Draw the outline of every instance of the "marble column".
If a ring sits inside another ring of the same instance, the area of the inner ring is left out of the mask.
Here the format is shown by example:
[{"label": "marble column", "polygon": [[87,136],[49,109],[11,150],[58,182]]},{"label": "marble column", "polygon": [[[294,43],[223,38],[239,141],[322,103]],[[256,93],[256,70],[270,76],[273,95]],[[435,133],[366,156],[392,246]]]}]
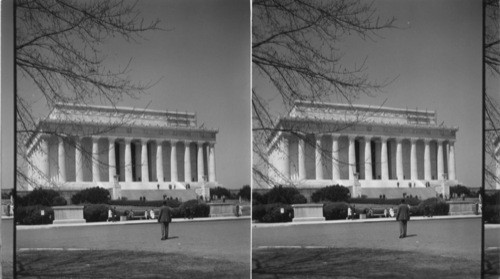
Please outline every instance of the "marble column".
[{"label": "marble column", "polygon": [[172,140],[170,141],[171,145],[171,156],[170,160],[171,164],[171,181],[173,182],[177,182],[178,180],[177,158],[177,142],[176,140]]},{"label": "marble column", "polygon": [[99,139],[98,137],[92,137],[92,181],[95,182],[99,182],[101,181],[100,177],[99,166],[99,152],[98,147],[99,147],[98,143]]},{"label": "marble column", "polygon": [[162,140],[157,140],[156,142],[157,146],[156,153],[156,168],[157,180],[159,183],[164,182],[163,160],[163,151]]},{"label": "marble column", "polygon": [[403,180],[404,178],[403,159],[403,152],[402,139],[400,138],[396,138],[396,144],[397,142],[396,151],[396,168],[397,180]]},{"label": "marble column", "polygon": [[198,147],[197,156],[197,170],[198,182],[203,182],[204,180],[204,169],[203,150],[203,141],[202,143],[201,141],[197,143]]},{"label": "marble column", "polygon": [[386,137],[381,137],[381,178],[384,182],[385,181],[389,180],[389,174],[388,157],[387,140],[389,139]]},{"label": "marble column", "polygon": [[290,177],[290,173],[289,150],[289,139],[288,135],[283,134],[280,141],[281,147],[280,151],[282,152],[283,156],[282,160],[281,171],[283,176],[287,181]]},{"label": "marble column", "polygon": [[316,176],[316,180],[323,180],[323,173],[322,150],[322,136],[321,134],[316,136],[315,156],[315,161],[316,169],[315,167],[316,173],[315,171]]},{"label": "marble column", "polygon": [[449,180],[454,180],[456,179],[455,170],[455,153],[454,142],[455,141],[451,140],[449,142],[449,158],[448,162],[449,172]]},{"label": "marble column", "polygon": [[299,180],[305,180],[306,178],[305,158],[305,142],[303,138],[302,137],[298,139],[298,162],[299,176]]},{"label": "marble column", "polygon": [[349,148],[348,152],[349,158],[349,180],[354,180],[354,174],[356,171],[356,165],[355,146],[355,136],[349,136]]},{"label": "marble column", "polygon": [[148,139],[141,139],[141,176],[142,182],[149,182],[149,169],[148,162],[147,143]]},{"label": "marble column", "polygon": [[334,134],[333,136],[332,134],[332,180],[339,180],[340,178],[339,157],[339,146],[338,142],[339,136]]},{"label": "marble column", "polygon": [[442,180],[443,179],[444,169],[444,165],[443,146],[443,140],[437,140],[437,178],[438,180]]},{"label": "marble column", "polygon": [[412,138],[411,141],[411,180],[418,180],[418,174],[417,155],[417,148],[416,143],[417,145],[417,140],[416,138]]},{"label": "marble column", "polygon": [[371,146],[371,136],[366,136],[364,137],[365,147],[365,158],[364,162],[365,176],[365,180],[371,180],[373,179],[372,166]]},{"label": "marble column", "polygon": [[209,180],[210,182],[214,182],[216,181],[215,164],[215,148],[214,143],[210,143],[208,146],[209,151],[208,162]]},{"label": "marble column", "polygon": [[116,138],[110,137],[108,139],[108,176],[109,182],[114,182],[114,178],[116,174],[116,155],[115,142]]},{"label": "marble column", "polygon": [[430,146],[430,140],[428,139],[424,139],[424,178],[427,182],[428,181],[432,179],[431,169],[431,165]]},{"label": "marble column", "polygon": [[41,161],[40,170],[44,176],[43,179],[47,179],[48,178],[50,174],[49,153],[49,136],[47,135],[41,135],[40,138],[40,149]]},{"label": "marble column", "polygon": [[494,155],[494,159],[496,162],[496,170],[495,174],[497,179],[496,178],[495,188],[496,190],[500,190],[500,180],[499,182],[500,176],[500,137],[497,137],[493,143],[495,147]]},{"label": "marble column", "polygon": [[64,141],[62,137],[59,137],[58,140],[58,158],[59,174],[58,172],[59,178],[59,182],[66,182],[66,165],[65,158],[66,158]]},{"label": "marble column", "polygon": [[184,181],[187,182],[192,182],[191,171],[191,164],[190,145],[190,141],[184,141],[185,152],[184,153]]},{"label": "marble column", "polygon": [[75,181],[78,182],[82,182],[83,180],[83,164],[82,149],[81,138],[76,137],[75,140]]},{"label": "marble column", "polygon": [[131,143],[132,145],[131,139],[125,137],[125,182],[133,182],[132,169],[132,162]]}]

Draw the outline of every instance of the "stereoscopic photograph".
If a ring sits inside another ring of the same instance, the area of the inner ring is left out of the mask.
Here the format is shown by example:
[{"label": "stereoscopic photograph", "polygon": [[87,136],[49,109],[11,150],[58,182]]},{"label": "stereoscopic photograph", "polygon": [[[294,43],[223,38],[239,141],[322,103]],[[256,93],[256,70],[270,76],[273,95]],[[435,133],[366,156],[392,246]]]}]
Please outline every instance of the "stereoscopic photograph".
[{"label": "stereoscopic photograph", "polygon": [[500,276],[500,47],[499,0],[330,0],[10,0],[1,2],[0,186],[1,192],[0,246],[1,278],[496,278]]}]

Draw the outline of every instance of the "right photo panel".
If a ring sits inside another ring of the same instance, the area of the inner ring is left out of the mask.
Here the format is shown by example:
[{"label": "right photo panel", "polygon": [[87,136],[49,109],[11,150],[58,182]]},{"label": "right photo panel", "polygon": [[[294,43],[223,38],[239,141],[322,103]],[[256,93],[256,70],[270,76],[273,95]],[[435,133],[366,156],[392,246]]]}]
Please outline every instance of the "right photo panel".
[{"label": "right photo panel", "polygon": [[[490,12],[490,43],[483,42],[483,2],[470,0],[416,1],[282,1],[254,0],[252,4],[252,135],[253,139],[252,222],[252,278],[328,278],[332,277],[355,278],[380,277],[478,278],[483,274],[498,275],[499,219],[498,157],[500,153],[498,95],[498,1],[492,1]],[[483,50],[492,51],[486,74],[492,81],[486,83],[485,126],[483,130]],[[487,152],[485,193],[481,197],[483,181],[483,151]],[[482,242],[485,246],[485,263],[482,268]]]},{"label": "right photo panel", "polygon": [[500,275],[500,129],[500,44],[499,1],[489,0],[484,2],[484,82],[484,152],[485,156],[484,167],[484,192],[482,205],[482,209],[484,225],[483,260],[483,268],[484,278],[498,278]]}]

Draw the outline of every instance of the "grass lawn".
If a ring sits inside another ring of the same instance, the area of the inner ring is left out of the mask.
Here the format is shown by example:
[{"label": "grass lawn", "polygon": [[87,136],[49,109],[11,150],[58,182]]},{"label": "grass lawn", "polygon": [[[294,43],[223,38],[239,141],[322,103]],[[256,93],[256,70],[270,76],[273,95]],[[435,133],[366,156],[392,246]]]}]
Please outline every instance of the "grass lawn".
[{"label": "grass lawn", "polygon": [[192,279],[199,278],[250,278],[249,264],[186,255],[177,253],[167,253],[136,251],[112,250],[87,250],[85,251],[18,251],[17,256],[17,278],[24,278],[188,278]]},{"label": "grass lawn", "polygon": [[480,278],[480,262],[459,257],[450,257],[412,252],[375,249],[343,248],[287,248],[273,249],[253,249],[252,278],[375,278]]}]

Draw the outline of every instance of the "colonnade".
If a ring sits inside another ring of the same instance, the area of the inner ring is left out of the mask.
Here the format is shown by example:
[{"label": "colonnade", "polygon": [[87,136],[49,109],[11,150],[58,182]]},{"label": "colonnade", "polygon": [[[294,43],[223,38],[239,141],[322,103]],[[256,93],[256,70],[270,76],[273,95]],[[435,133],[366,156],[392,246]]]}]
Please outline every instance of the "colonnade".
[{"label": "colonnade", "polygon": [[[184,182],[201,182],[206,180],[204,154],[204,146],[206,143],[208,178],[209,182],[216,182],[215,161],[215,143],[207,141],[179,140],[175,139],[145,139],[147,138],[110,137],[92,136],[90,138],[92,143],[91,154],[91,164],[92,182],[99,182],[103,181],[100,172],[100,168],[106,166],[99,159],[99,139],[106,138],[108,142],[107,153],[108,151],[108,160],[107,165],[109,177],[107,182],[113,182],[117,172],[116,160],[117,154],[115,143],[124,144],[124,160],[125,182],[133,182],[133,162],[132,145],[139,142],[141,147],[140,161],[142,182],[163,182],[165,178],[164,174],[163,157],[163,142],[169,142],[171,147],[170,158],[170,182],[179,182],[177,150],[178,148],[177,142],[182,142],[184,150],[183,162],[184,166]],[[83,182],[83,157],[82,138],[76,137],[70,137],[75,146],[74,150],[75,162],[75,182]],[[66,171],[66,161],[65,159],[67,155],[65,141],[62,137],[58,137],[58,145],[57,152],[58,182],[67,182]],[[49,137],[45,135],[40,138],[40,148],[42,156],[40,169],[47,177],[49,173]],[[151,142],[156,142],[156,178],[149,177],[150,171],[150,167],[148,163],[153,158],[148,158],[147,145]],[[196,167],[197,171],[197,176],[192,178],[191,153],[190,147],[192,143],[196,144],[197,151],[196,155],[197,159]]]},{"label": "colonnade", "polygon": [[[340,170],[339,137],[348,137],[348,166],[349,180],[354,180],[356,171],[356,148],[355,143],[356,139],[361,140],[364,144],[364,180],[373,180],[372,157],[372,141],[380,142],[380,149],[375,152],[380,150],[381,180],[389,180],[388,140],[394,140],[396,144],[396,180],[409,180],[404,176],[403,159],[403,141],[407,140],[411,143],[410,154],[410,180],[418,180],[417,141],[423,141],[424,147],[424,181],[436,180],[432,177],[431,162],[431,152],[430,143],[435,140],[437,147],[436,161],[437,169],[437,180],[443,179],[443,174],[447,172],[449,180],[456,180],[455,169],[455,154],[454,139],[439,139],[407,137],[397,137],[366,135],[315,134],[314,147],[315,145],[315,180],[321,180],[325,179],[322,167],[327,157],[332,159],[332,180],[340,180]],[[306,156],[305,152],[306,140],[306,135],[297,136],[298,180],[306,180]],[[281,136],[280,151],[285,153],[282,161],[279,167],[282,173],[285,177],[290,178],[290,159],[289,152],[291,136],[285,134]],[[331,151],[331,157],[324,155],[325,151],[322,148],[322,142],[326,136],[331,137],[332,142]],[[447,170],[445,170],[444,159],[445,154],[447,154]],[[446,151],[444,146],[446,142]]]}]

